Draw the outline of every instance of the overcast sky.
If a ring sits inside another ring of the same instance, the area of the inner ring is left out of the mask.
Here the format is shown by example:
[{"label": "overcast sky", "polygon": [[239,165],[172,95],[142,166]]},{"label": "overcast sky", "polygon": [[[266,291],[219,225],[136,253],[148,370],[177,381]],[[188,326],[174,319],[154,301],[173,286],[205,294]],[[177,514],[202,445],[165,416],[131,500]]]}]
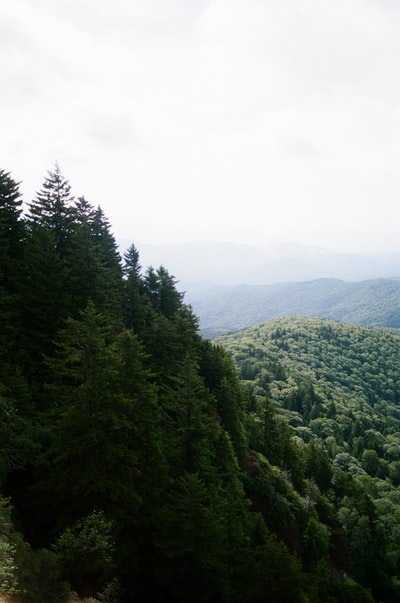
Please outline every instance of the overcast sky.
[{"label": "overcast sky", "polygon": [[262,245],[289,240],[347,250],[400,249],[400,2],[396,0],[111,0],[11,0],[0,5],[0,166],[22,182],[21,189],[27,202],[41,186],[47,172],[57,160],[74,193],[103,208],[117,237],[137,243],[159,243],[198,240],[229,241]]}]

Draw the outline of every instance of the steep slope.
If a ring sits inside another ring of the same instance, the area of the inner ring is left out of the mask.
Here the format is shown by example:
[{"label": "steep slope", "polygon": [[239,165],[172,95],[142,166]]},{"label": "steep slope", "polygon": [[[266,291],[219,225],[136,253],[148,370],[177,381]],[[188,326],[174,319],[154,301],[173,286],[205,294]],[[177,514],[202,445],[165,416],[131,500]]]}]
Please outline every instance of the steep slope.
[{"label": "steep slope", "polygon": [[[309,502],[310,508],[317,512],[320,524],[314,535],[314,545],[325,540],[330,565],[347,572],[362,584],[371,588],[377,600],[397,601],[400,594],[397,577],[400,554],[397,537],[400,532],[400,398],[399,375],[400,337],[384,329],[361,327],[319,319],[299,317],[281,318],[218,338],[217,342],[230,352],[253,401],[249,405],[246,421],[250,447],[262,456],[255,459],[246,477],[246,488],[253,505],[264,513],[267,523],[272,516],[275,531],[282,516],[286,516],[286,529],[293,517],[293,501],[270,490],[275,466]],[[296,536],[293,526],[281,535],[296,548]],[[366,600],[355,597],[343,600]]]},{"label": "steep slope", "polygon": [[397,472],[400,468],[400,392],[399,375],[400,337],[384,329],[361,327],[319,319],[298,317],[294,318],[280,318],[218,338],[217,342],[231,353],[243,381],[255,395],[271,398],[276,411],[294,428],[296,435],[307,441],[313,438],[321,439],[333,460],[340,453],[348,453],[361,462],[365,450],[375,450],[379,460],[374,475],[392,479],[396,486],[400,484]]},{"label": "steep slope", "polygon": [[188,290],[186,298],[200,318],[202,332],[210,336],[256,324],[280,316],[299,315],[326,318],[366,326],[382,326],[396,328],[400,328],[400,280],[379,279],[356,282],[347,282],[336,279],[319,279],[307,282],[285,283],[263,286],[242,285],[234,287],[218,287],[205,290]]}]

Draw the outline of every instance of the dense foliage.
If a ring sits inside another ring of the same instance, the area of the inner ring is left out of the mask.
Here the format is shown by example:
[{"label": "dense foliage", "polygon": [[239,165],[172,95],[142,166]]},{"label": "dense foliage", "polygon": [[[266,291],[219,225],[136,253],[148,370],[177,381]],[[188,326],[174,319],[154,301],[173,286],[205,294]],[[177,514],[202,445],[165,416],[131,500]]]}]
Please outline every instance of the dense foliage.
[{"label": "dense foliage", "polygon": [[165,267],[141,269],[139,253],[133,244],[121,259],[106,216],[83,198],[74,198],[57,165],[24,213],[18,187],[9,174],[0,170],[0,595],[17,595],[28,603],[62,603],[71,591],[106,602],[263,602],[314,603],[398,601],[400,444],[395,356],[398,339],[386,333],[358,330],[331,323],[297,321],[266,326],[221,342],[233,352],[245,382],[243,386],[227,351],[199,336],[197,319]]},{"label": "dense foliage", "polygon": [[[276,529],[278,520],[282,522],[282,534],[287,544],[294,534],[292,521],[298,524],[300,533],[297,544],[311,563],[319,547],[325,546],[331,567],[340,568],[362,584],[370,587],[379,600],[399,600],[400,470],[400,396],[399,377],[400,337],[384,329],[361,327],[319,319],[295,318],[281,318],[222,337],[217,341],[231,353],[239,369],[241,378],[255,398],[248,407],[246,419],[249,444],[257,461],[255,474],[245,476],[246,491],[260,510],[268,508],[265,519],[271,529]],[[311,526],[302,529],[304,509],[297,499],[297,495],[308,500],[313,519]],[[276,482],[282,479],[282,470],[289,485],[282,486],[283,496],[276,497]],[[287,489],[294,488],[291,500]]]}]

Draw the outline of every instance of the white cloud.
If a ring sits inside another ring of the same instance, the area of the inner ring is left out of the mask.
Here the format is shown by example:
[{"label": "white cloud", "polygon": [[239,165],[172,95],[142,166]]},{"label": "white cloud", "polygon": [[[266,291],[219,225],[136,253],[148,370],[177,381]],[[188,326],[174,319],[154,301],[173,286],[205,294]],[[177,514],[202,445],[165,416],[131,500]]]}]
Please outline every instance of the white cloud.
[{"label": "white cloud", "polygon": [[12,170],[29,198],[40,185],[46,171],[58,160],[76,192],[103,206],[118,236],[147,241],[185,240],[203,238],[261,243],[287,238],[319,243],[365,244],[372,231],[377,239],[397,230],[400,214],[396,204],[400,191],[397,175],[400,140],[399,7],[388,0],[304,0],[116,0],[112,3],[90,0],[15,0],[0,7],[0,75],[2,79],[0,160],[2,169]]}]

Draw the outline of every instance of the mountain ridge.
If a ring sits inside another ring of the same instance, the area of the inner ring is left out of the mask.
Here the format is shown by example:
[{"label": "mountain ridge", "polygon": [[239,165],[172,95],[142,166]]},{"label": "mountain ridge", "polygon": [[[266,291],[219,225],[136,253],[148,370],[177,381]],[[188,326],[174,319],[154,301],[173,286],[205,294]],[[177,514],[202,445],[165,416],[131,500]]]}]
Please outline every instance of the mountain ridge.
[{"label": "mountain ridge", "polygon": [[202,331],[210,336],[251,326],[279,316],[300,315],[330,319],[362,326],[377,326],[395,328],[400,328],[400,281],[392,279],[373,279],[357,282],[350,282],[337,279],[322,278],[298,283],[278,283],[271,285],[239,285],[232,287],[216,287],[208,289],[186,292],[186,297],[199,317]]},{"label": "mountain ridge", "polygon": [[[256,246],[226,242],[195,241],[197,242],[158,245],[138,243],[141,253],[142,266],[153,266],[166,265],[179,282],[188,288],[197,287],[199,282],[208,285],[271,284],[282,282],[303,281],[321,278],[338,278],[344,280],[364,280],[374,278],[400,278],[400,254],[380,254],[330,251],[322,247],[310,246],[294,242]],[[122,240],[118,242],[121,250],[125,250],[129,242]]]}]

